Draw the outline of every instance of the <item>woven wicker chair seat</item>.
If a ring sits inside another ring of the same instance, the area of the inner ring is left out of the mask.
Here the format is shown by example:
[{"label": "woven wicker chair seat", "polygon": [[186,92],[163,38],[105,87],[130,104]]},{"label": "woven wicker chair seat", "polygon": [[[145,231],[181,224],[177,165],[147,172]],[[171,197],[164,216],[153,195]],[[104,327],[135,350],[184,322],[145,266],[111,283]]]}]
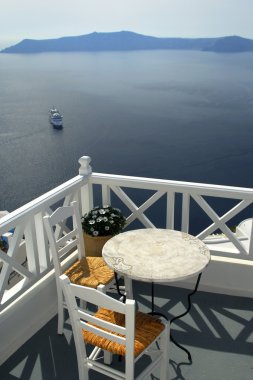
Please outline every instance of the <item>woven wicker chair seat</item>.
[{"label": "woven wicker chair seat", "polygon": [[69,278],[71,282],[80,285],[90,287],[96,289],[98,285],[106,285],[112,281],[114,277],[114,273],[106,264],[102,257],[85,257],[73,264],[65,273]]},{"label": "woven wicker chair seat", "polygon": [[[164,324],[158,319],[155,317],[141,312],[136,312],[135,332],[134,351],[135,358],[148,347],[165,328]],[[126,346],[109,340],[86,330],[83,330],[83,337],[86,342],[93,345],[105,350],[109,351],[114,354],[125,356],[126,352]],[[125,326],[125,315],[104,308],[100,308],[95,314],[97,318],[116,324],[120,326]],[[113,335],[123,336],[123,335],[112,332]],[[103,330],[110,331],[105,329]]]}]

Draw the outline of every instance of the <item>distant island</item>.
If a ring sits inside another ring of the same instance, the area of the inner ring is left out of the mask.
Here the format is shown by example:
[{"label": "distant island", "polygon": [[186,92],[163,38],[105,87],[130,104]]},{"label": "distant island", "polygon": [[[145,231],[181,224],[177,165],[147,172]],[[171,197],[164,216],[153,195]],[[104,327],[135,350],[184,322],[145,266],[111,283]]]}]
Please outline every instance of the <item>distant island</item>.
[{"label": "distant island", "polygon": [[253,51],[253,40],[240,37],[241,36],[229,36],[213,38],[161,38],[143,35],[127,31],[120,31],[122,32],[100,33],[95,32],[85,35],[42,40],[25,39],[13,46],[3,49],[0,53],[31,53],[54,52],[83,52],[87,51],[91,52],[106,51],[122,51],[145,50],[159,50],[163,49],[170,50],[193,50],[214,52],[221,53],[233,53]]}]

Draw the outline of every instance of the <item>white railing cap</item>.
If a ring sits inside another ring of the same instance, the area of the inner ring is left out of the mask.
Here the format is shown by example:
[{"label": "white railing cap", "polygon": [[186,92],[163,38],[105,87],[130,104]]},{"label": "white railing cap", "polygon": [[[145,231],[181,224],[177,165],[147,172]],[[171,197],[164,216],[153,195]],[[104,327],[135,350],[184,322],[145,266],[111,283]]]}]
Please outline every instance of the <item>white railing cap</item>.
[{"label": "white railing cap", "polygon": [[91,159],[89,156],[83,156],[77,161],[80,163],[79,174],[82,175],[86,175],[86,176],[91,174],[92,173],[92,169],[90,165]]}]

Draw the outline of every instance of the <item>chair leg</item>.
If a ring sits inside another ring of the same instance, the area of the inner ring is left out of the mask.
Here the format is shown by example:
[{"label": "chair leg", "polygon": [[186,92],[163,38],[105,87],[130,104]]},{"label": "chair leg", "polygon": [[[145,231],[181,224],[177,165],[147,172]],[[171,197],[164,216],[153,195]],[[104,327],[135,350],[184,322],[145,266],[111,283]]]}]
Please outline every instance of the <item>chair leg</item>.
[{"label": "chair leg", "polygon": [[124,276],[124,280],[125,286],[126,297],[129,299],[133,299],[133,293],[132,284],[132,280],[127,277],[128,276]]},{"label": "chair leg", "polygon": [[78,371],[79,375],[79,380],[89,380],[89,376],[88,372],[89,372],[87,367],[88,366],[84,365],[83,358],[81,358],[78,354],[77,352]]},{"label": "chair leg", "polygon": [[63,292],[58,281],[56,280],[57,299],[58,311],[58,323],[57,332],[60,336],[61,335],[63,334],[64,318],[64,297]]},{"label": "chair leg", "polygon": [[83,309],[85,309],[87,305],[87,302],[86,301],[81,299],[80,302],[80,307]]},{"label": "chair leg", "polygon": [[134,357],[127,358],[127,354],[126,356],[125,361],[125,380],[133,380],[134,378]]},{"label": "chair leg", "polygon": [[106,286],[101,284],[99,286],[98,284],[97,290],[98,290],[103,293],[106,294]]},{"label": "chair leg", "polygon": [[112,356],[113,356],[111,352],[104,350],[104,363],[110,365],[112,362]]},{"label": "chair leg", "polygon": [[60,335],[64,334],[63,333],[64,316],[64,310],[63,303],[60,304],[62,305],[58,305],[58,324],[57,333]]},{"label": "chair leg", "polygon": [[[111,364],[112,360],[112,354],[110,352],[106,351],[104,351],[104,363],[107,364]],[[97,287],[97,291],[98,290],[103,293],[106,294],[106,287],[104,285],[100,285]]]},{"label": "chair leg", "polygon": [[165,330],[160,340],[160,348],[163,352],[163,353],[160,370],[160,380],[169,380],[170,376],[169,375],[169,354],[170,334],[170,326],[168,323]]}]

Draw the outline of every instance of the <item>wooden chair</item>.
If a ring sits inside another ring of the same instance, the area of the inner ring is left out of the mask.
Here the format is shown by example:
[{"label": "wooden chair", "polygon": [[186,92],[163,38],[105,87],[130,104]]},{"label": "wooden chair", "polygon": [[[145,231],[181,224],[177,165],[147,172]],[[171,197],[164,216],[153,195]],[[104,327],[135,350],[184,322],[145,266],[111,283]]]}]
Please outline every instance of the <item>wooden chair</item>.
[{"label": "wooden chair", "polygon": [[[60,207],[50,215],[44,217],[44,224],[48,237],[52,256],[55,270],[58,302],[58,334],[63,334],[64,314],[64,309],[66,306],[61,288],[59,282],[59,277],[64,273],[66,274],[72,283],[93,288],[105,292],[114,280],[114,272],[107,266],[102,257],[85,257],[85,251],[81,223],[81,219],[77,202],[72,202],[70,206]],[[65,271],[63,270],[62,259],[70,252],[75,250],[73,249],[77,249],[78,255],[78,260]],[[71,225],[67,227],[63,222],[67,220]]]},{"label": "wooden chair", "polygon": [[[160,368],[160,380],[169,380],[168,370],[169,360],[168,354],[169,336],[169,323],[151,315],[140,312],[136,313],[135,306],[135,301],[127,299],[125,304],[103,293],[91,288],[84,287],[71,283],[66,275],[61,275],[60,280],[61,286],[65,297],[69,313],[73,331],[78,363],[79,376],[79,380],[89,380],[89,369],[105,374],[110,378],[120,380],[146,379],[158,365]],[[113,354],[120,355],[125,357],[125,368],[124,372],[114,368],[112,362],[109,366],[97,360],[101,350]],[[143,354],[148,354],[153,360],[142,371],[136,378],[135,374],[135,363],[140,359]],[[93,313],[85,308],[80,307],[77,302],[77,299],[84,300],[91,304],[98,306],[100,308]],[[87,344],[95,346],[89,356],[87,355],[86,348]]]}]

